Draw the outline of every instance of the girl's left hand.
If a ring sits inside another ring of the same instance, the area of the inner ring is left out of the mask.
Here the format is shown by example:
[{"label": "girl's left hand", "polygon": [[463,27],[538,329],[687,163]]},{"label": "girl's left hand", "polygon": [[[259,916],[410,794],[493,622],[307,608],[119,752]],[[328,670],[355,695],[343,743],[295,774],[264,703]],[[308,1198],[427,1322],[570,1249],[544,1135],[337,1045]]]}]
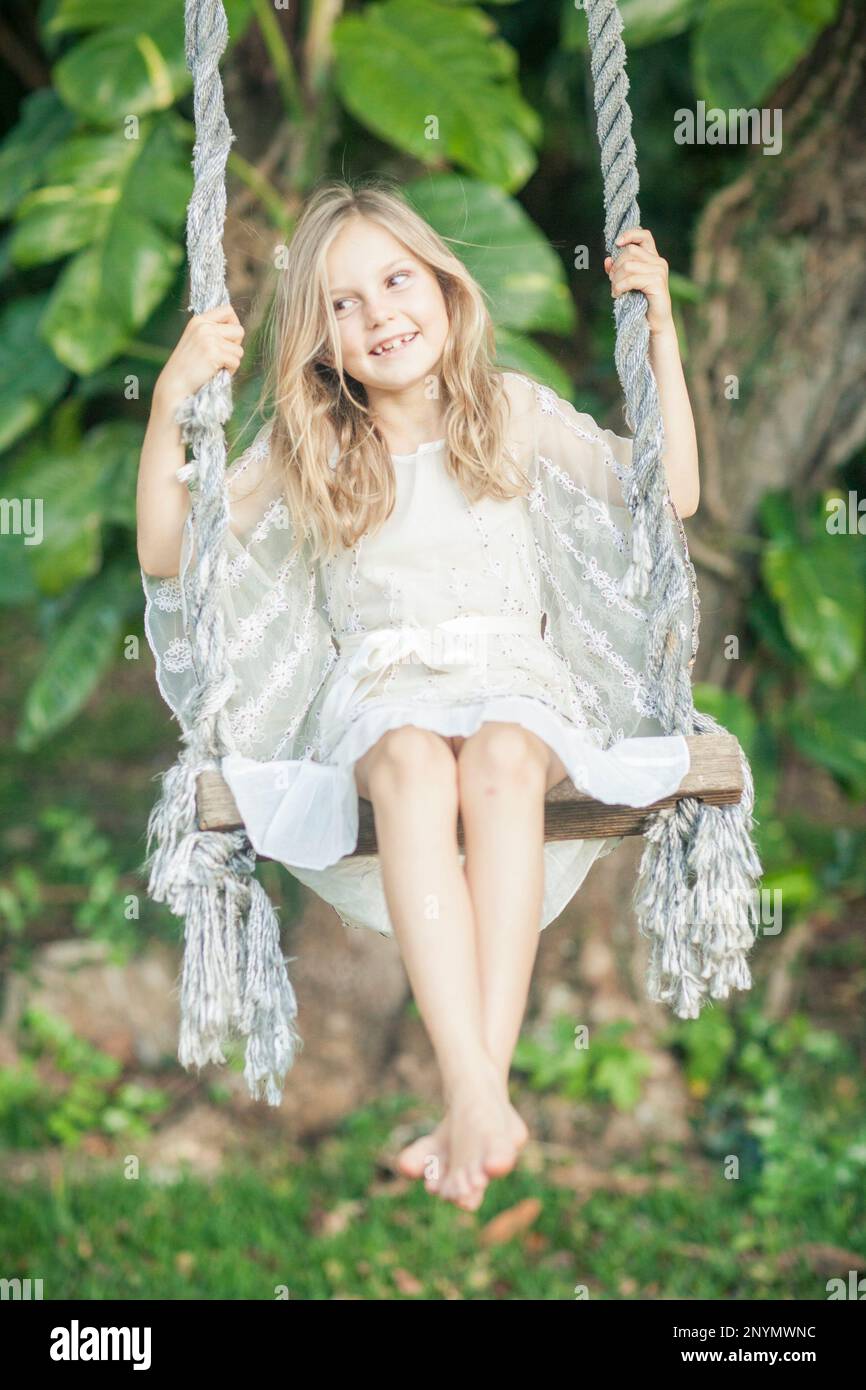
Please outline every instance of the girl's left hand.
[{"label": "girl's left hand", "polygon": [[615,299],[627,291],[636,290],[643,292],[647,299],[647,322],[650,332],[656,335],[673,329],[672,307],[668,283],[669,269],[668,262],[659,255],[651,231],[639,227],[626,230],[617,239],[617,245],[628,247],[615,261],[609,256],[605,257],[604,265],[611,282],[612,294]]}]

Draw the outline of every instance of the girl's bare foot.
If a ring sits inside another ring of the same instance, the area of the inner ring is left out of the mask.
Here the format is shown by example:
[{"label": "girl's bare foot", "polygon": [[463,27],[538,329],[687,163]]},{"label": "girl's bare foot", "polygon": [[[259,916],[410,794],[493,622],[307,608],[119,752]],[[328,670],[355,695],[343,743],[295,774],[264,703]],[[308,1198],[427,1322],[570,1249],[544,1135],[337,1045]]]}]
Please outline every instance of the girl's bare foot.
[{"label": "girl's bare foot", "polygon": [[447,1156],[447,1116],[436,1126],[432,1132],[413,1141],[397,1154],[396,1164],[400,1172],[405,1176],[417,1179],[424,1177],[427,1181],[428,1190],[432,1190],[430,1184],[437,1184],[444,1172]]},{"label": "girl's bare foot", "polygon": [[503,1175],[513,1169],[520,1151],[528,1139],[528,1128],[509,1101],[507,1087],[492,1065],[488,1073],[473,1073],[455,1083],[448,1098],[448,1108],[444,1123],[447,1127],[445,1162],[446,1169],[435,1190],[441,1197],[469,1210],[475,1210],[480,1205],[490,1178]]}]

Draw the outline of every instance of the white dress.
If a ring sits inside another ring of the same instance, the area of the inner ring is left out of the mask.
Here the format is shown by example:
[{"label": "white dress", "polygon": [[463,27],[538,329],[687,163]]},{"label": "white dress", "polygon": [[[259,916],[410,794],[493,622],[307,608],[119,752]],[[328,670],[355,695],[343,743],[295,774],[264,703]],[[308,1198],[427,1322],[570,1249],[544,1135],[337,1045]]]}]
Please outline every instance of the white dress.
[{"label": "white dress", "polygon": [[[305,710],[303,757],[249,756],[240,744],[221,764],[256,852],[278,861],[335,908],[345,924],[392,935],[378,855],[356,856],[359,801],[353,765],[387,730],[410,724],[446,735],[470,736],[486,721],[508,721],[532,731],[557,753],[575,785],[607,804],[647,805],[675,791],[689,767],[688,745],[682,736],[659,737],[639,677],[626,661],[645,634],[645,614],[613,594],[613,574],[601,568],[584,540],[582,596],[593,600],[576,608],[549,570],[538,527],[552,527],[559,546],[561,517],[553,511],[539,482],[531,497],[469,503],[448,471],[446,442],[436,439],[408,455],[392,455],[397,485],[396,507],[380,529],[307,571],[318,617],[331,639],[326,669]],[[610,570],[625,568],[627,532],[615,454],[603,459],[603,476],[582,500],[566,487],[569,525],[591,533]],[[557,917],[571,899],[594,861],[620,844],[618,838],[546,842],[544,893],[540,930]],[[510,388],[532,418],[532,447],[526,456],[561,473],[557,460],[539,451],[545,406],[567,407],[567,420],[586,420],[609,455],[615,439],[623,463],[631,443],[599,428],[551,393],[527,404],[523,389],[546,390],[509,373]],[[630,709],[629,736],[606,727],[592,662],[610,678],[610,701]],[[563,652],[575,650],[558,641],[568,610],[587,650],[579,671]],[[592,602],[605,612],[618,641],[599,631]],[[243,653],[251,643],[242,618],[236,620]],[[543,622],[555,607],[554,634]],[[237,564],[248,583],[249,565]],[[250,733],[247,716],[237,731]]]}]

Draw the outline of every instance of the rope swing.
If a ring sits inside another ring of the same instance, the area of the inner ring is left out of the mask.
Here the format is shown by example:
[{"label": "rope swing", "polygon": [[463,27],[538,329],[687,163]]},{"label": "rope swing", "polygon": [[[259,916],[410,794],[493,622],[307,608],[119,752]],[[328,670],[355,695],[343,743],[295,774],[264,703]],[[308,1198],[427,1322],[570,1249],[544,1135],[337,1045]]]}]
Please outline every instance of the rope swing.
[{"label": "rope swing", "polygon": [[[223,542],[229,525],[225,425],[232,413],[232,375],[223,368],[180,408],[176,417],[193,456],[176,475],[195,484],[196,502],[191,519],[194,557],[182,579],[195,683],[178,760],[162,777],[160,795],[147,823],[149,895],[185,920],[178,1058],[185,1069],[227,1061],[223,1048],[232,1037],[246,1038],[245,1077],[252,1097],[279,1106],[285,1077],[303,1044],[296,1028],[297,1005],[282,953],[277,913],[254,875],[256,855],[243,828],[203,828],[199,788],[220,775],[221,760],[234,746],[224,709],[234,686],[220,604],[227,563]],[[716,756],[721,746],[735,745],[737,767],[699,797],[682,790],[674,804],[649,813],[641,826],[646,842],[633,899],[639,930],[650,942],[647,988],[651,999],[668,1004],[680,1018],[696,1018],[703,1004],[752,984],[747,959],[757,924],[755,884],[762,870],[751,840],[753,789],[749,765],[739,746],[711,716],[695,712],[677,611],[689,582],[666,509],[662,421],[655,380],[649,362],[645,296],[631,291],[615,299],[616,365],[635,444],[626,500],[633,520],[633,554],[622,588],[630,596],[655,595],[648,622],[646,675],[665,734],[704,735],[691,741]],[[196,138],[193,155],[194,185],[186,217],[191,313],[200,314],[228,302],[222,241],[226,207],[226,162],[234,136],[226,117],[219,65],[229,37],[223,0],[185,0],[186,60],[193,77]],[[619,256],[616,239],[624,229],[641,225],[621,18],[615,0],[584,0],[604,183],[605,239],[610,256]],[[706,761],[693,751],[694,766]]]}]

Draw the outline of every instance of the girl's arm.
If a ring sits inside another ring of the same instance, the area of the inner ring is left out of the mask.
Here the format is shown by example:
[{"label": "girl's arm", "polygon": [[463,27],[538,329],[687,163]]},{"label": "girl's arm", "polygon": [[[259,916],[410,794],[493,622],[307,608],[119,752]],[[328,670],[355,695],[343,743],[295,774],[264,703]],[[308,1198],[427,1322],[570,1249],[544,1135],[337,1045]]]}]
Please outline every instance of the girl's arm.
[{"label": "girl's arm", "polygon": [[231,305],[224,305],[192,318],[159,377],[153,393],[150,415],[140,457],[137,491],[137,551],[142,571],[156,577],[172,577],[178,574],[183,532],[190,505],[188,485],[178,481],[176,474],[187,458],[175,412],[184,399],[193,394],[223,366],[233,374],[242,361],[244,331]]},{"label": "girl's arm", "polygon": [[183,530],[189,511],[190,501],[188,485],[177,480],[176,472],[187,460],[179,426],[173,418],[180,401],[162,393],[158,383],[153,395],[151,409],[140,457],[136,500],[138,560],[145,573],[158,577],[172,577],[178,573]]},{"label": "girl's arm", "polygon": [[629,247],[614,263],[610,257],[605,257],[605,268],[610,278],[613,298],[631,290],[641,290],[647,297],[647,321],[650,333],[649,358],[657,383],[665,435],[664,466],[672,501],[679,516],[690,516],[697,510],[700,492],[697,443],[694,421],[682,366],[668,285],[668,263],[658,254],[652,234],[646,229],[634,228],[622,233],[616,244]]}]

